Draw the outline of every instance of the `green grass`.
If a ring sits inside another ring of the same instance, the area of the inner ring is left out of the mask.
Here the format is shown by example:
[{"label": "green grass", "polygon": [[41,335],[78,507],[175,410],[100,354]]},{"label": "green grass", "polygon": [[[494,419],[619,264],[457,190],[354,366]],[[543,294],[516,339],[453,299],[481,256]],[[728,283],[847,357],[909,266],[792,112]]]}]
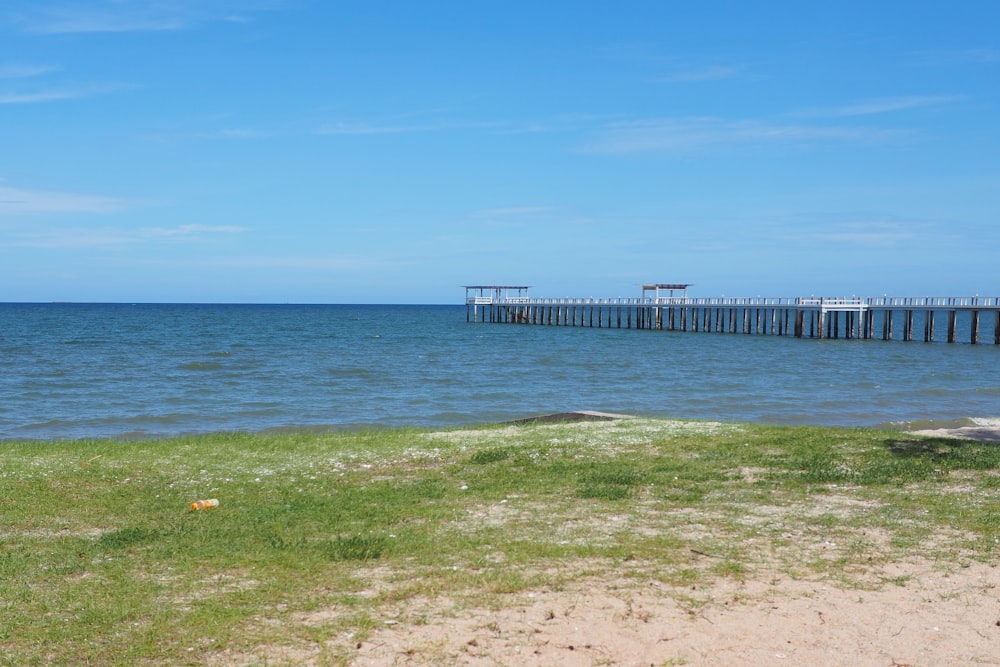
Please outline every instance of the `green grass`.
[{"label": "green grass", "polygon": [[[507,594],[544,585],[556,589],[576,578],[611,575],[641,577],[688,589],[718,577],[741,578],[778,570],[795,577],[830,576],[850,586],[905,585],[906,581],[879,579],[877,565],[912,556],[948,563],[995,559],[1000,546],[1000,445],[911,437],[887,431],[622,420],[618,422],[508,426],[435,433],[404,429],[340,434],[220,435],[149,442],[82,441],[0,444],[0,664],[202,664],[225,649],[252,655],[259,646],[327,646],[320,662],[337,665],[349,661],[353,644],[373,632],[384,612],[416,599],[447,598],[457,605],[501,605]],[[190,511],[191,501],[218,497],[218,509]],[[312,613],[332,611],[321,624],[302,621]]]}]

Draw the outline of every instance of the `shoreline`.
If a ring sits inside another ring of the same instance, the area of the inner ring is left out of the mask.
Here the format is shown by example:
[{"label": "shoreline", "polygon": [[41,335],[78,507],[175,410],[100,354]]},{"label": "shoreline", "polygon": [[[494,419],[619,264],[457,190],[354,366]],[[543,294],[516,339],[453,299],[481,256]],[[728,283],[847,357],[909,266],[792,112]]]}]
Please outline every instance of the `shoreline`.
[{"label": "shoreline", "polygon": [[1000,444],[1000,417],[969,417],[958,419],[934,419],[884,423],[872,425],[843,425],[816,423],[779,423],[639,415],[587,410],[572,410],[499,421],[482,421],[448,425],[386,424],[371,423],[361,424],[310,424],[277,426],[254,430],[181,431],[174,433],[161,433],[127,432],[110,435],[106,434],[85,435],[73,437],[32,437],[0,436],[0,445],[14,443],[45,443],[99,441],[126,442],[152,442],[186,438],[210,437],[225,433],[248,435],[261,437],[306,434],[313,435],[381,430],[447,430],[479,427],[491,425],[512,426],[522,425],[568,423],[588,421],[613,421],[625,419],[641,419],[659,421],[692,422],[715,421],[728,424],[751,424],[765,426],[813,427],[833,429],[867,429],[895,431],[907,435],[954,439]]},{"label": "shoreline", "polygon": [[920,429],[904,432],[914,435],[955,439],[992,443],[1000,443],[1000,426],[994,426],[990,427],[982,426],[974,426],[970,427]]},{"label": "shoreline", "polygon": [[[981,442],[1000,443],[1000,419],[973,418],[954,421],[935,421],[900,423],[887,426],[887,430],[895,430],[912,435],[957,439]],[[562,422],[591,421],[605,421],[640,418],[640,416],[592,411],[571,411],[551,414],[503,422],[510,425]],[[919,425],[922,427],[914,429],[912,425]],[[832,426],[828,428],[839,428]]]}]

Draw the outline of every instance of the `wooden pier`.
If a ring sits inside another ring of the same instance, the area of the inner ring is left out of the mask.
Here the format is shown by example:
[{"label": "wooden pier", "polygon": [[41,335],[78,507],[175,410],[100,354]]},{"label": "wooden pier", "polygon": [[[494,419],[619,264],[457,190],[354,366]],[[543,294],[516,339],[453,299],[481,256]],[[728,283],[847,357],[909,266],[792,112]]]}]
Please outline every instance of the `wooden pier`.
[{"label": "wooden pier", "polygon": [[483,285],[465,286],[467,322],[502,323],[603,328],[649,329],[686,332],[733,333],[803,337],[823,339],[872,339],[932,342],[936,341],[982,343],[981,334],[992,325],[992,342],[1000,346],[1000,297],[809,297],[777,298],[747,297],[692,298],[685,295],[689,284],[654,283],[642,285],[642,296],[633,298],[541,298],[528,296],[529,286]]}]

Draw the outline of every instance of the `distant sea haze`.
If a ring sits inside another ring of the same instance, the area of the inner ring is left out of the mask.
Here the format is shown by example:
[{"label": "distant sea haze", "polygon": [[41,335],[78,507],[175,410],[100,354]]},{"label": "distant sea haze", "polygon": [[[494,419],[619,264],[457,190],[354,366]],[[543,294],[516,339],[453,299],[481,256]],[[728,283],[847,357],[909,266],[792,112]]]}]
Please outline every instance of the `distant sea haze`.
[{"label": "distant sea haze", "polygon": [[867,340],[822,340],[756,335],[467,323],[464,306],[115,304],[0,304],[0,439],[157,438],[218,431],[318,430],[394,426],[446,427],[511,420],[556,412],[590,410],[670,418],[771,423],[875,426],[901,422],[1000,423],[1000,346]]}]

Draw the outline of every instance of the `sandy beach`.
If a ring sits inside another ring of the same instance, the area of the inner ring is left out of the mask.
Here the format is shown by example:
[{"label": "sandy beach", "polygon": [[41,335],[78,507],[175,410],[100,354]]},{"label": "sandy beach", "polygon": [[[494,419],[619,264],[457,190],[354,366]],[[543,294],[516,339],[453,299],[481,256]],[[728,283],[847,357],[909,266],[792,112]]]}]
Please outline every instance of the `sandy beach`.
[{"label": "sandy beach", "polygon": [[[874,590],[845,588],[824,580],[800,581],[781,576],[719,581],[710,587],[687,591],[631,581],[581,581],[568,590],[531,592],[514,596],[502,610],[478,609],[451,611],[448,600],[429,600],[399,611],[399,622],[389,622],[359,647],[352,665],[370,667],[394,665],[547,666],[617,665],[631,667],[674,665],[733,666],[776,665],[841,665],[883,667],[954,665],[1000,665],[1000,572],[995,566],[974,564],[941,571],[933,563],[914,561],[888,565],[880,576],[906,578],[904,585],[887,582]],[[309,655],[284,656],[308,664]]]}]

